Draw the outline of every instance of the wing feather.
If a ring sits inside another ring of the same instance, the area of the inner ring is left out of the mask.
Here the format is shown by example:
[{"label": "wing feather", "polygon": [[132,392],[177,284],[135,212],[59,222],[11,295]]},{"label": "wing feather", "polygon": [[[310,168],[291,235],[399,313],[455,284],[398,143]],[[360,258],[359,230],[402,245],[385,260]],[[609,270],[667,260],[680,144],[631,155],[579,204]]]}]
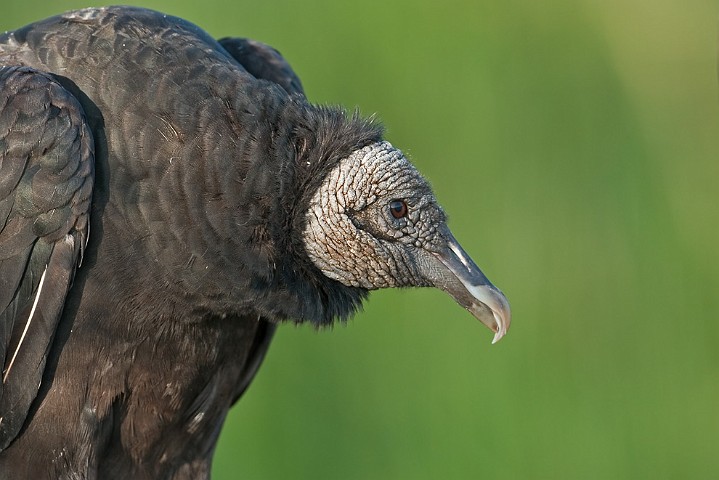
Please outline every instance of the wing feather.
[{"label": "wing feather", "polygon": [[25,67],[0,67],[0,366],[2,370],[0,386],[0,451],[9,445],[22,427],[41,384],[47,358],[76,268],[80,261],[88,234],[88,217],[92,191],[94,154],[92,137],[79,102],[50,75]]},{"label": "wing feather", "polygon": [[304,96],[304,91],[300,80],[289,64],[276,49],[259,41],[243,38],[228,37],[219,40],[220,45],[255,78],[271,81],[279,85],[290,94],[299,94]]}]

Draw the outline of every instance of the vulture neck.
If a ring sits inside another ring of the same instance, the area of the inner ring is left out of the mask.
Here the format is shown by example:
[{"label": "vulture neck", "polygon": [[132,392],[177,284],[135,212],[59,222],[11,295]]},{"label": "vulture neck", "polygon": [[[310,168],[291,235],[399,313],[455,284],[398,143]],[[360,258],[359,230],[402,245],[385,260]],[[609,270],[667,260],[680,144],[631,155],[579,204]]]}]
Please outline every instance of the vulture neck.
[{"label": "vulture neck", "polygon": [[381,127],[356,115],[350,116],[340,109],[310,106],[301,96],[290,97],[275,87],[260,81],[258,91],[252,94],[256,103],[260,98],[262,122],[252,118],[258,111],[234,110],[240,118],[228,119],[229,123],[243,126],[235,132],[233,155],[213,158],[210,154],[206,161],[215,163],[205,168],[216,168],[231,180],[219,183],[204,182],[202,195],[206,216],[201,219],[208,224],[201,230],[209,233],[196,245],[185,245],[194,261],[182,271],[183,282],[196,307],[208,314],[224,313],[261,316],[272,321],[290,320],[298,323],[308,321],[318,326],[330,324],[335,320],[346,320],[359,308],[367,293],[365,289],[346,286],[325,276],[312,262],[305,251],[302,236],[305,229],[305,214],[314,193],[335,165],[354,151],[381,139]]}]

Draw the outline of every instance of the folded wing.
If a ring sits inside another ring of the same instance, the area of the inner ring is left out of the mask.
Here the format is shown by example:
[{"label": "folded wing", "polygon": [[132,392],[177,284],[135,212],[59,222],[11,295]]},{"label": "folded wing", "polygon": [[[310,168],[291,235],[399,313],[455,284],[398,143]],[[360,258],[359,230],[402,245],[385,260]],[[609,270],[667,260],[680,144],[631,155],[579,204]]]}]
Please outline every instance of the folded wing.
[{"label": "folded wing", "polygon": [[1,67],[0,72],[0,365],[2,369],[0,387],[0,451],[8,446],[22,427],[42,382],[47,358],[76,269],[80,264],[89,233],[89,213],[92,193],[94,160],[93,139],[79,102],[50,75],[25,67]]}]

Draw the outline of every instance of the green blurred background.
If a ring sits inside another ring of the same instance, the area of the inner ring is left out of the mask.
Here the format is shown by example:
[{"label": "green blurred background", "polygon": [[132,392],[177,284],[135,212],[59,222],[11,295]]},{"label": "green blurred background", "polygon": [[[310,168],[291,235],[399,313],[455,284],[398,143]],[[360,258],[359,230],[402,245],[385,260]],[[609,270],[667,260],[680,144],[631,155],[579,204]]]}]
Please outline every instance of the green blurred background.
[{"label": "green blurred background", "polygon": [[[148,0],[139,4],[189,19],[216,36],[249,36],[274,45],[289,59],[301,78],[311,101],[360,107],[364,114],[377,113],[387,127],[387,139],[405,150],[428,177],[449,214],[455,235],[512,302],[514,322],[508,338],[491,347],[491,333],[439,291],[417,290],[374,292],[364,310],[349,325],[318,333],[307,327],[281,327],[259,376],[225,425],[215,460],[214,479],[532,479],[719,479],[719,199],[717,51],[717,6],[715,1],[537,0],[352,2]],[[11,29],[64,10],[87,6],[87,1],[3,1],[0,30]]]}]

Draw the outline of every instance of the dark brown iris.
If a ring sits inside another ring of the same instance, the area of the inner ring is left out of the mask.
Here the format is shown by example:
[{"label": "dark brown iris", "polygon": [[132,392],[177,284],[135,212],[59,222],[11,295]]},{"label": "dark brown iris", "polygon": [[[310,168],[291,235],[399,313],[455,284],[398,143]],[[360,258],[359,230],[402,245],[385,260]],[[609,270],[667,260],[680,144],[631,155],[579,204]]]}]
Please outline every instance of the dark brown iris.
[{"label": "dark brown iris", "polygon": [[407,214],[407,207],[406,203],[402,200],[392,200],[389,204],[390,211],[393,217],[397,219],[404,218]]}]

